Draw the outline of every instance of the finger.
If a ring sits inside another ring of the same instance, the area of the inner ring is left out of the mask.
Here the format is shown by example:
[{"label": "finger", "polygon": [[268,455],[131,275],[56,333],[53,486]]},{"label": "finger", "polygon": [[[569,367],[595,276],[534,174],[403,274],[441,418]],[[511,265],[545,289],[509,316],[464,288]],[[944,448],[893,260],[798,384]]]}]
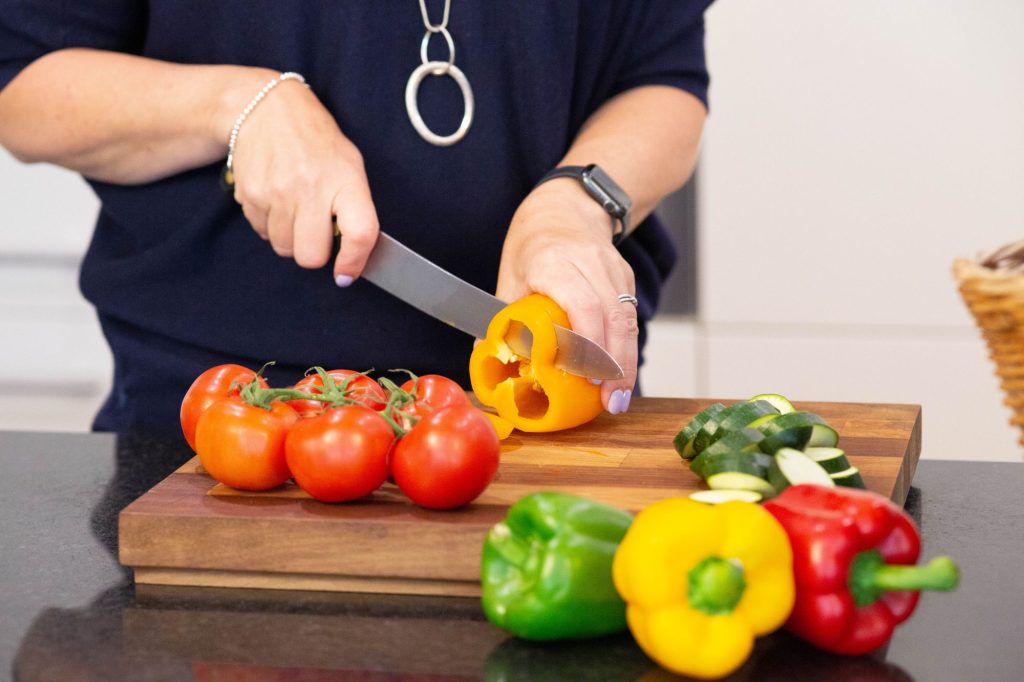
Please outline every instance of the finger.
[{"label": "finger", "polygon": [[248,202],[242,204],[242,210],[244,215],[254,230],[261,238],[265,240],[269,239],[267,224],[267,212],[265,209],[258,207],[254,204]]},{"label": "finger", "polygon": [[379,229],[376,211],[364,176],[342,188],[335,197],[333,203],[333,213],[336,217],[341,236],[340,248],[334,264],[335,279],[339,286],[348,286],[360,275],[376,242]]},{"label": "finger", "polygon": [[628,410],[637,375],[639,327],[636,308],[632,303],[618,300],[621,294],[633,295],[635,288],[634,274],[628,264],[616,253],[602,259],[603,267],[596,267],[586,270],[591,274],[590,284],[603,303],[603,317],[605,348],[621,367],[623,374],[621,378],[602,381],[602,401],[609,413],[618,414]]},{"label": "finger", "polygon": [[296,210],[294,225],[293,252],[295,261],[300,267],[313,269],[323,267],[330,259],[333,243],[331,215],[331,201],[322,199],[318,201],[311,201],[300,203]]},{"label": "finger", "polygon": [[293,253],[294,219],[294,207],[288,204],[278,204],[272,205],[269,210],[267,219],[269,240],[273,249],[280,257],[292,257]]},{"label": "finger", "polygon": [[605,341],[604,307],[594,288],[581,271],[571,264],[567,264],[564,268],[548,269],[544,282],[535,282],[533,289],[550,297],[567,313],[572,330],[604,347]]},{"label": "finger", "polygon": [[606,294],[612,296],[605,308],[604,322],[605,326],[606,350],[619,364],[623,371],[623,378],[604,381],[602,385],[602,401],[610,414],[619,414],[628,410],[637,375],[639,327],[636,308],[629,302],[617,301],[618,294]]}]

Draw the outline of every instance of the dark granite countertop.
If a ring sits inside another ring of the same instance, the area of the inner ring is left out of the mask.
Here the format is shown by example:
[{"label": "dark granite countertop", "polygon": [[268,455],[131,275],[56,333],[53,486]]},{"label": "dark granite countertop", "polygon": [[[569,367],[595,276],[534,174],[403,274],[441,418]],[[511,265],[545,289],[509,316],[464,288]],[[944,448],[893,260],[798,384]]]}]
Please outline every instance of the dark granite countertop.
[{"label": "dark granite countertop", "polygon": [[[116,520],[118,511],[190,457],[187,446],[98,434],[0,434],[0,677],[21,680],[381,680],[629,680],[670,679],[645,657],[627,634],[583,643],[530,644],[512,639],[483,619],[477,600],[237,590],[134,587],[130,574],[116,562]],[[842,658],[823,654],[781,632],[759,641],[752,658],[731,680],[851,680],[1024,681],[1024,590],[1020,576],[1024,566],[1024,466],[1018,464],[921,461],[919,465],[907,507],[923,527],[925,560],[941,553],[955,556],[963,572],[962,586],[952,594],[924,595],[915,616],[896,633],[886,650],[870,657]]]}]

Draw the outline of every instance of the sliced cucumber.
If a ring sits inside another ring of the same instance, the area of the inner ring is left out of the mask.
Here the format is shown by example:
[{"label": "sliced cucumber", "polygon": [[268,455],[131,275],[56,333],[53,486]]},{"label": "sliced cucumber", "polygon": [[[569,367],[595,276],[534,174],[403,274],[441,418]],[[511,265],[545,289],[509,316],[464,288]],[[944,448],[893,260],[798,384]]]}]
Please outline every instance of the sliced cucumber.
[{"label": "sliced cucumber", "polygon": [[728,432],[694,458],[691,462],[691,470],[704,479],[703,466],[709,458],[729,454],[743,453],[749,457],[749,453],[757,452],[759,443],[763,438],[763,434],[755,429],[747,428]]},{"label": "sliced cucumber", "polygon": [[697,439],[694,443],[698,450],[706,449],[726,433],[739,430],[747,427],[753,422],[766,417],[778,417],[778,412],[771,403],[766,400],[759,400],[755,402],[738,402],[718,416],[718,429],[711,436],[707,443],[703,443],[703,449],[701,449],[700,434],[697,434]]},{"label": "sliced cucumber", "polygon": [[773,456],[762,452],[758,451],[749,453],[751,457],[753,457],[758,464],[762,466],[767,470],[771,465],[773,461]]},{"label": "sliced cucumber", "polygon": [[765,436],[760,446],[763,451],[772,454],[782,448],[801,450],[808,446],[819,447],[834,447],[838,441],[838,434],[822,418],[811,412],[797,411],[779,416],[765,423],[760,429]]},{"label": "sliced cucumber", "polygon": [[758,445],[764,437],[759,430],[751,428],[744,428],[737,430],[724,432],[717,440],[702,451],[702,453],[713,454],[724,452],[753,452],[758,450]]},{"label": "sliced cucumber", "polygon": [[697,454],[693,446],[693,439],[703,426],[713,419],[721,412],[727,408],[721,403],[714,403],[700,412],[675,436],[673,443],[678,454],[685,459],[691,459]]},{"label": "sliced cucumber", "polygon": [[[758,460],[750,454],[739,452],[729,452],[715,455],[708,455],[700,465],[700,476],[706,479],[717,474],[731,472],[746,473],[767,479],[768,466]],[[702,458],[707,453],[702,453]]]},{"label": "sliced cucumber", "polygon": [[761,429],[766,423],[781,415],[777,414],[767,414],[755,420],[746,426],[752,428]]},{"label": "sliced cucumber", "polygon": [[780,491],[791,485],[804,484],[815,484],[833,488],[835,483],[828,473],[816,462],[801,451],[790,448],[781,448],[775,453],[773,462],[768,471],[768,480],[775,489]]},{"label": "sliced cucumber", "polygon": [[843,450],[835,447],[806,447],[804,453],[819,464],[830,474],[843,471],[851,467],[851,466]]},{"label": "sliced cucumber", "polygon": [[774,496],[776,491],[770,483],[761,477],[745,473],[735,472],[726,472],[710,476],[705,480],[711,489],[718,490],[744,490],[756,492],[765,497]]},{"label": "sliced cucumber", "polygon": [[859,470],[855,467],[851,467],[842,471],[836,473],[832,473],[830,477],[837,486],[849,487],[853,488],[866,489],[866,486],[860,474]]},{"label": "sliced cucumber", "polygon": [[689,498],[699,502],[710,504],[718,504],[733,501],[737,501],[753,503],[759,502],[764,498],[761,494],[752,490],[701,490],[690,494]]},{"label": "sliced cucumber", "polygon": [[790,400],[779,394],[769,394],[760,394],[751,398],[750,402],[762,400],[771,403],[780,414],[786,414],[796,411]]},{"label": "sliced cucumber", "polygon": [[812,427],[812,433],[806,446],[807,448],[828,447],[835,447],[839,439],[838,432],[832,427],[827,424],[817,424]]},{"label": "sliced cucumber", "polygon": [[717,416],[717,428],[712,428],[708,423],[704,426],[694,439],[695,450],[701,452],[715,442],[725,434],[745,428],[752,422],[766,416],[778,416],[778,411],[767,400],[754,402],[738,403],[728,407]]},{"label": "sliced cucumber", "polygon": [[695,435],[692,442],[694,451],[698,454],[709,445],[712,437],[718,430],[720,425],[736,407],[735,404],[726,407],[705,423]]}]

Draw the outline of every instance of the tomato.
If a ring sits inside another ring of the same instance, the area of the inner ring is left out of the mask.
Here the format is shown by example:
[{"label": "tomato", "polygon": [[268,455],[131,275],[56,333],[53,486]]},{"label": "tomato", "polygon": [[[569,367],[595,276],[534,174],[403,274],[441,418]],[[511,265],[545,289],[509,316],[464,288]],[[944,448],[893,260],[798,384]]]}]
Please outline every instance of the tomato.
[{"label": "tomato", "polygon": [[[353,379],[349,383],[348,388],[354,391],[348,396],[373,410],[382,410],[387,404],[387,395],[381,386],[375,381],[364,374]],[[303,400],[299,399],[288,401],[303,417],[315,416],[324,410],[324,403],[314,400]],[[323,381],[317,372],[307,376],[294,385],[294,388],[310,393],[316,392],[323,387]],[[348,376],[359,373],[352,370],[342,369],[334,369],[326,373],[340,385]]]},{"label": "tomato", "polygon": [[439,375],[425,375],[419,377],[417,382],[411,379],[401,385],[402,391],[411,392],[415,384],[416,403],[405,411],[411,411],[418,416],[423,416],[433,411],[437,411],[451,406],[471,404],[467,395],[458,383],[446,377]]},{"label": "tomato", "polygon": [[[185,395],[180,408],[180,419],[183,433],[192,450],[196,450],[196,424],[201,414],[216,400],[232,395],[238,395],[241,386],[250,383],[257,374],[254,370],[235,364],[223,364],[211,368],[202,373],[192,384]],[[261,376],[259,385],[266,387],[266,382]]]},{"label": "tomato", "polygon": [[315,499],[327,502],[339,502],[361,498],[371,493],[383,484],[388,474],[388,455],[395,437],[392,428],[377,412],[362,406],[347,405],[329,409],[320,415],[301,420],[291,430],[286,439],[285,448],[287,463],[297,484]]},{"label": "tomato", "polygon": [[412,378],[401,385],[401,390],[411,393],[415,385],[415,402],[395,411],[392,416],[406,429],[411,429],[416,421],[410,417],[421,418],[447,407],[472,405],[468,396],[458,383],[446,377],[439,375],[425,375],[420,377],[415,382]]},{"label": "tomato", "polygon": [[500,446],[495,429],[484,413],[470,405],[446,407],[426,416],[395,445],[391,460],[391,472],[401,491],[418,506],[435,509],[449,509],[467,504],[478,497],[492,482],[498,469],[500,457]]},{"label": "tomato", "polygon": [[258,491],[274,488],[284,483],[290,476],[285,454],[285,439],[291,427],[300,420],[299,414],[285,402],[275,401],[266,409],[246,403],[241,397],[231,396],[214,402],[199,417],[196,429],[196,451],[205,470],[218,481],[233,488]]}]

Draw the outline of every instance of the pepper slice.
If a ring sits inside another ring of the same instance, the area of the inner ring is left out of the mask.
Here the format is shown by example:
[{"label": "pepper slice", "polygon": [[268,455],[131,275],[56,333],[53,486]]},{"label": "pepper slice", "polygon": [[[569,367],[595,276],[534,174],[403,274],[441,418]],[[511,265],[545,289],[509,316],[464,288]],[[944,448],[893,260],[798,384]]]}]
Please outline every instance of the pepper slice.
[{"label": "pepper slice", "polygon": [[783,527],[757,504],[738,502],[709,505],[683,498],[671,498],[656,503],[639,512],[616,554],[613,566],[614,584],[627,603],[628,625],[639,645],[652,659],[673,672],[705,679],[721,678],[739,668],[751,653],[755,637],[774,631],[784,623],[793,605],[795,591],[792,572],[792,554]]},{"label": "pepper slice", "polygon": [[541,640],[594,637],[626,630],[625,604],[617,592],[612,580],[612,563],[616,550],[632,521],[629,513],[585,498],[556,492],[539,492],[523,497],[510,508],[505,520],[495,525],[488,534],[483,547],[481,576],[483,609],[490,621],[524,639]]},{"label": "pepper slice", "polygon": [[[532,294],[508,305],[491,320],[485,338],[476,345],[470,359],[469,372],[473,390],[481,403],[495,408],[500,416],[520,430],[530,432],[548,432],[571,428],[589,422],[602,411],[600,387],[590,383],[588,379],[570,374],[553,366],[558,349],[553,325],[569,327],[568,315],[553,301],[542,294]],[[505,340],[512,323],[520,323],[530,331],[533,338],[530,358],[518,357]]]},{"label": "pepper slice", "polygon": [[793,548],[795,580],[798,586],[796,604],[786,628],[819,648],[838,654],[861,655],[877,649],[890,638],[896,626],[910,617],[916,607],[921,589],[952,590],[958,582],[958,568],[948,557],[938,557],[926,566],[914,566],[920,554],[920,538],[917,528],[907,514],[888,499],[868,491],[803,484],[790,487],[763,505],[785,528]]}]

